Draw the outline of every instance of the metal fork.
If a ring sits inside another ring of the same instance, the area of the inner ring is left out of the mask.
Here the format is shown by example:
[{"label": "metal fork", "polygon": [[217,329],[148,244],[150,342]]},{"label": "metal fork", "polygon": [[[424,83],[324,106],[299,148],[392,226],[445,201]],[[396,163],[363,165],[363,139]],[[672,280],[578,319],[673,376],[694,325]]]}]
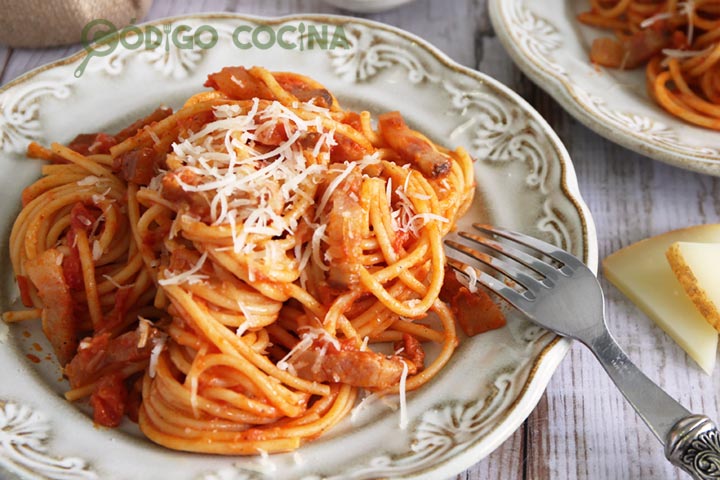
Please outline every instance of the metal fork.
[{"label": "metal fork", "polygon": [[[449,256],[448,264],[464,276],[470,277],[468,267],[475,271],[478,283],[498,295],[536,324],[562,335],[578,340],[590,349],[628,401],[665,448],[665,454],[668,460],[697,479],[717,479],[720,475],[720,434],[715,425],[707,416],[692,414],[647,377],[632,363],[608,331],[604,317],[604,298],[599,282],[590,269],[578,259],[564,250],[529,236],[483,224],[473,224],[478,233],[458,232],[470,245],[451,240],[445,242],[449,247],[480,262],[505,277],[505,281]],[[524,250],[512,244],[523,245]],[[477,250],[482,245],[484,251]]]}]

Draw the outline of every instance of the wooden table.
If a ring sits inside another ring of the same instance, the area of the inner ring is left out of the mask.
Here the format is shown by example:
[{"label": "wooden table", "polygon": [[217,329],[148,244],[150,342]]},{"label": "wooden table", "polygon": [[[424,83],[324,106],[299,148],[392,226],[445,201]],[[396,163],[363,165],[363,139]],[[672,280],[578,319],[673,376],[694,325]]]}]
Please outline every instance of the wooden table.
[{"label": "wooden table", "polygon": [[[621,247],[668,230],[696,224],[717,222],[720,215],[720,180],[670,167],[633,153],[603,139],[574,120],[560,106],[518,70],[499,43],[490,24],[485,0],[419,0],[398,9],[365,17],[406,29],[428,40],[463,65],[480,70],[500,80],[527,99],[555,129],[572,156],[583,196],[596,221],[601,258]],[[553,377],[544,396],[525,424],[491,455],[460,475],[457,479],[634,479],[687,478],[664,459],[662,448],[630,408],[589,352],[576,343]],[[609,327],[632,359],[647,374],[691,410],[719,419],[720,375],[706,376],[678,346],[604,279]],[[296,13],[327,13],[350,14],[317,0],[250,1],[230,0],[179,2],[156,0],[147,19],[200,11],[227,11],[269,16]],[[0,48],[0,85],[33,68],[79,50],[78,46],[38,50]]]}]

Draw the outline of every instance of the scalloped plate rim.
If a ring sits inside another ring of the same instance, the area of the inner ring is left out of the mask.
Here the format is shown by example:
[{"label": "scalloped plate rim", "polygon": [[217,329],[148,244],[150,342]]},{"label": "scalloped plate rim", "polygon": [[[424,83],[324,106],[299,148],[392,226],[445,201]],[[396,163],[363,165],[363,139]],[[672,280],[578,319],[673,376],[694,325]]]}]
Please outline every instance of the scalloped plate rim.
[{"label": "scalloped plate rim", "polygon": [[[572,92],[570,82],[544,68],[517,44],[501,10],[514,2],[522,2],[526,0],[489,0],[489,10],[491,22],[498,38],[516,65],[534,82],[554,98],[567,112],[584,125],[608,140],[635,152],[661,162],[691,171],[720,176],[720,159],[709,153],[685,154],[659,142],[643,138],[627,133],[622,129],[605,121],[580,102]],[[698,131],[711,135],[718,133],[700,127],[690,126]],[[662,110],[662,118],[677,120]]]},{"label": "scalloped plate rim", "polygon": [[[532,116],[549,139],[558,156],[561,165],[560,187],[565,198],[570,201],[577,212],[583,233],[584,260],[594,272],[598,269],[598,248],[595,227],[590,211],[581,196],[574,168],[569,154],[556,133],[534,108],[519,95],[497,80],[485,74],[461,65],[429,42],[416,35],[396,27],[365,19],[331,14],[303,14],[268,17],[220,12],[222,13],[187,14],[160,18],[139,25],[155,25],[169,21],[206,19],[233,19],[271,25],[297,20],[328,21],[335,23],[350,22],[393,33],[413,42],[436,58],[443,68],[449,68],[481,82],[490,84],[522,108],[524,112]],[[572,342],[566,338],[556,337],[540,353],[531,366],[529,376],[517,397],[509,408],[507,415],[485,436],[470,443],[465,450],[433,467],[429,470],[419,471],[402,478],[436,478],[439,473],[452,474],[468,468],[500,446],[526,419],[538,403],[553,373],[566,355]],[[16,86],[24,84],[43,72],[72,63],[85,56],[87,52],[83,49],[66,57],[35,68],[12,80],[0,87],[0,95]]]}]

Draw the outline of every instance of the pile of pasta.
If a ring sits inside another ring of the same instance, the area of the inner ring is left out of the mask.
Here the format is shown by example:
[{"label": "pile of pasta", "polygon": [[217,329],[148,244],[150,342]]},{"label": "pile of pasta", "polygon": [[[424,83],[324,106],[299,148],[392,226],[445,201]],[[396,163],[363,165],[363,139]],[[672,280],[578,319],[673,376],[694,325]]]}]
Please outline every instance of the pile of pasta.
[{"label": "pile of pasta", "polygon": [[655,101],[670,113],[690,123],[711,129],[720,130],[720,0],[591,0],[591,10],[579,15],[579,20],[586,24],[615,31],[615,38],[597,38],[591,47],[590,59],[596,64],[613,68],[630,69],[645,65],[648,92]]},{"label": "pile of pasta", "polygon": [[[450,152],[407,126],[398,111],[381,114],[374,126],[368,112],[345,111],[324,87],[308,77],[258,68],[228,67],[207,77],[209,90],[192,96],[176,113],[164,107],[116,134],[85,134],[66,145],[29,145],[28,156],[48,161],[39,180],[25,189],[10,241],[12,260],[25,309],[5,313],[6,322],[38,318],[72,387],[65,396],[72,401],[88,398],[98,425],[117,426],[125,416],[137,421],[142,432],[154,442],[178,450],[224,454],[253,454],[289,451],[324,432],[347,415],[361,392],[404,395],[428,382],[446,365],[458,342],[455,320],[472,335],[504,324],[502,314],[482,292],[471,296],[453,275],[446,280],[443,238],[472,202],[474,187],[472,160],[462,148]],[[433,360],[425,361],[426,344],[438,344]]]}]

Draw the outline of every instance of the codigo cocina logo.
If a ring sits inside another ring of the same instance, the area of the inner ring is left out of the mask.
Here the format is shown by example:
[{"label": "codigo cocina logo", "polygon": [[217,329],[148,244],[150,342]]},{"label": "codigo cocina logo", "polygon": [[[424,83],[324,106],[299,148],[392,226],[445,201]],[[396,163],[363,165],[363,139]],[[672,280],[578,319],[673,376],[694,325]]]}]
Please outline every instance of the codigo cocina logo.
[{"label": "codigo cocina logo", "polygon": [[[87,55],[75,71],[75,77],[81,77],[91,60],[96,57],[104,57],[112,54],[119,48],[130,50],[151,50],[162,48],[169,52],[171,46],[178,49],[197,50],[207,50],[216,46],[221,37],[216,27],[206,24],[193,27],[185,24],[146,25],[142,26],[132,25],[119,29],[107,19],[97,19],[90,22],[83,28],[81,40]],[[276,26],[243,24],[238,25],[231,33],[232,45],[241,50],[255,49],[266,50],[275,47],[289,50],[340,49],[350,48],[342,25],[320,24],[300,22],[296,24],[285,24]]]}]

